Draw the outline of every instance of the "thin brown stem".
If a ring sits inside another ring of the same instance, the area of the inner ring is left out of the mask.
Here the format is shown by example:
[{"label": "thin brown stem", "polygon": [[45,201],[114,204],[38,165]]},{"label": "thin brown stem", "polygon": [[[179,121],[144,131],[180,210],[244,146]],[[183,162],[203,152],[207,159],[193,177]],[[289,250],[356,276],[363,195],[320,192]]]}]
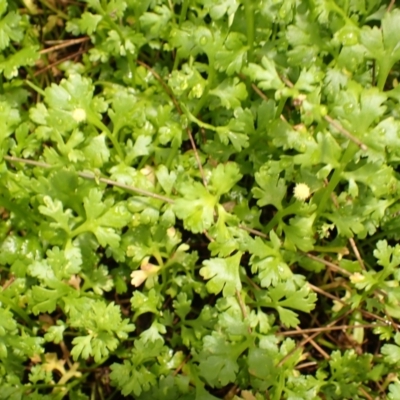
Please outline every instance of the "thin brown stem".
[{"label": "thin brown stem", "polygon": [[58,60],[48,65],[40,70],[35,72],[34,75],[34,77],[36,77],[46,72],[52,68],[64,62],[69,60],[86,52],[88,50],[84,49],[82,49],[68,56]]},{"label": "thin brown stem", "polygon": [[316,366],[317,366],[317,362],[315,361],[309,361],[311,362],[306,362],[302,364],[300,364],[295,367],[297,370],[311,367]]},{"label": "thin brown stem", "polygon": [[254,286],[252,287],[256,290],[261,290],[261,287],[256,284],[251,278],[246,275],[247,280],[251,286]]},{"label": "thin brown stem", "polygon": [[[93,173],[89,172],[77,172],[77,175],[83,178],[96,181],[112,186],[121,188],[130,191],[152,198],[168,203],[173,204],[174,200],[165,196],[160,195],[151,192],[144,189],[137,188],[133,186],[128,185],[106,178],[102,178],[97,176]],[[3,158],[10,162],[16,163],[20,163],[29,165],[48,169],[53,168],[51,165],[44,162],[40,162],[11,156],[4,156]]]},{"label": "thin brown stem", "polygon": [[203,233],[207,238],[210,242],[214,242],[215,241],[210,235],[207,230],[204,230]]},{"label": "thin brown stem", "polygon": [[[137,60],[137,63],[150,71],[153,76],[158,80],[168,95],[171,99],[177,110],[180,115],[182,115],[182,110],[179,103],[175,97],[172,91],[168,85],[163,79],[155,70],[145,63],[143,61]],[[186,131],[188,135],[196,160],[204,186],[207,187],[207,183],[202,165],[195,141],[194,140],[193,135],[190,129],[186,127]]]},{"label": "thin brown stem", "polygon": [[180,106],[171,89],[161,76],[151,67],[147,64],[142,61],[138,60],[136,60],[137,63],[147,69],[159,82],[163,87],[165,91],[171,99],[179,114],[182,115],[182,110]]},{"label": "thin brown stem", "polygon": [[[268,101],[268,97],[253,83],[252,82],[251,86],[253,90],[257,93],[259,97],[263,99],[264,101]],[[280,118],[280,119],[286,122],[288,121],[286,119],[281,113]],[[242,74],[239,74],[239,77],[244,80],[246,79],[246,76]]]},{"label": "thin brown stem", "polygon": [[[324,118],[330,125],[337,129],[340,133],[359,146],[362,150],[366,151],[367,150],[367,146],[358,139],[347,130],[341,126],[341,124],[336,121],[331,117],[329,115],[325,115]],[[290,88],[294,88],[294,85],[289,79],[284,76],[280,76],[280,78],[284,84]]]},{"label": "thin brown stem", "polygon": [[[316,332],[302,341],[291,351],[284,357],[281,359],[277,365],[278,368],[282,366],[299,348],[303,347],[309,342],[313,339],[320,334],[320,332]],[[330,323],[326,326],[328,327],[336,325],[339,321],[346,317],[349,312],[346,312],[346,313]]]},{"label": "thin brown stem", "polygon": [[173,373],[172,375],[175,376],[180,372],[184,365],[188,362],[191,357],[191,356],[192,355],[188,354],[181,364],[177,367],[177,368]]},{"label": "thin brown stem", "polygon": [[351,276],[352,274],[344,269],[331,262],[325,260],[319,257],[317,257],[309,253],[307,253],[306,256],[311,259],[315,261],[319,262],[323,264],[332,270],[340,273],[347,276]]},{"label": "thin brown stem", "polygon": [[[240,291],[236,289],[236,296],[241,310],[242,316],[244,321],[246,321],[248,316],[247,313],[246,307],[242,297]],[[248,330],[248,332],[251,333],[252,331],[249,325]]]},{"label": "thin brown stem", "polygon": [[337,297],[317,287],[310,283],[308,283],[308,285],[313,291],[333,300],[341,303],[342,304],[346,305],[346,303],[344,301]]},{"label": "thin brown stem", "polygon": [[251,84],[252,88],[259,96],[260,97],[265,101],[268,101],[268,97],[254,84]]},{"label": "thin brown stem", "polygon": [[340,133],[356,144],[361,149],[365,151],[368,149],[366,145],[353,135],[347,130],[338,122],[328,115],[324,115],[324,119]]},{"label": "thin brown stem", "polygon": [[268,235],[264,233],[259,231],[252,228],[247,227],[244,225],[240,224],[239,227],[239,228],[255,235],[258,236],[268,239]]},{"label": "thin brown stem", "polygon": [[[396,324],[393,320],[393,319],[387,317],[386,319],[377,315],[367,311],[360,308],[358,308],[354,309],[360,312],[366,317],[372,318],[381,321],[388,326],[393,326],[394,329],[399,330],[400,330],[400,325]],[[347,303],[341,299],[315,286],[310,283],[308,283],[308,285],[313,291],[342,304],[347,306]]]},{"label": "thin brown stem", "polygon": [[[329,360],[330,358],[329,354],[328,354],[312,339],[311,338],[310,343],[326,360]],[[296,327],[296,331],[301,333],[300,334],[305,338],[308,338],[306,332],[298,327]]]},{"label": "thin brown stem", "polygon": [[43,49],[38,53],[42,54],[45,54],[59,50],[67,47],[86,42],[87,41],[91,39],[88,37],[83,37],[81,38],[66,40],[64,40],[57,44],[45,49]]},{"label": "thin brown stem", "polygon": [[284,84],[290,88],[293,88],[294,86],[294,85],[289,79],[282,75],[280,75],[280,78]]},{"label": "thin brown stem", "polygon": [[197,147],[194,140],[191,130],[188,128],[186,128],[187,133],[190,141],[191,142],[191,146],[194,152],[195,157],[199,168],[200,173],[203,183],[204,187],[208,188],[207,187],[207,180],[206,180],[202,164],[198,152]]},{"label": "thin brown stem", "polygon": [[374,398],[369,395],[365,389],[361,386],[359,386],[359,390],[367,400],[374,400]]},{"label": "thin brown stem", "polygon": [[391,0],[391,1],[387,9],[387,12],[390,12],[395,4],[395,0]]},{"label": "thin brown stem", "polygon": [[362,259],[356,244],[353,238],[349,238],[349,241],[355,255],[359,264],[360,264],[362,270],[366,270],[363,260],[364,259]]},{"label": "thin brown stem", "polygon": [[328,327],[311,328],[305,329],[299,329],[288,331],[282,332],[278,332],[277,335],[287,336],[291,336],[300,335],[311,333],[320,332],[320,333],[333,331],[340,330],[360,328],[365,328],[365,329],[369,328],[384,327],[388,325],[386,324],[367,324],[359,325],[361,324],[357,325],[344,325]]}]

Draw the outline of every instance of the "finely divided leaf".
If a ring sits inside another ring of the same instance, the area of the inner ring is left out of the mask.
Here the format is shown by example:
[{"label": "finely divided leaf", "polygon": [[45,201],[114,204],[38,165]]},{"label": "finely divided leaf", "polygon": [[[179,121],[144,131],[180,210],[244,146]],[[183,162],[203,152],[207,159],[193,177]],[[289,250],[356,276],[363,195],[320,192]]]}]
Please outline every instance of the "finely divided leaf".
[{"label": "finely divided leaf", "polygon": [[235,255],[227,258],[213,258],[209,260],[205,260],[203,263],[204,267],[201,268],[200,273],[204,279],[209,280],[206,285],[207,288],[210,293],[219,294],[222,290],[224,297],[235,295],[236,291],[240,291],[242,286],[239,274],[240,262],[242,256],[242,252],[237,252]]},{"label": "finely divided leaf", "polygon": [[178,190],[184,196],[176,200],[173,206],[174,211],[178,217],[183,220],[185,228],[190,230],[194,233],[198,233],[210,228],[214,220],[214,213],[217,199],[206,190],[203,185],[198,182],[191,183],[184,183]]}]

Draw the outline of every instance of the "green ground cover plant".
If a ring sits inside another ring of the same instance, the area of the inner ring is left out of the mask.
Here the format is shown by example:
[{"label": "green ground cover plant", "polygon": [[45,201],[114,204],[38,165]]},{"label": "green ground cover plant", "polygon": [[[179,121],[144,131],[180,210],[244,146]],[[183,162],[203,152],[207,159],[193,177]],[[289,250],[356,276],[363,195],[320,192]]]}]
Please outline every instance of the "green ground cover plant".
[{"label": "green ground cover plant", "polygon": [[93,399],[227,400],[400,399],[400,244],[400,128],[399,111],[400,11],[393,2],[374,0],[62,0],[0,1],[0,400]]}]

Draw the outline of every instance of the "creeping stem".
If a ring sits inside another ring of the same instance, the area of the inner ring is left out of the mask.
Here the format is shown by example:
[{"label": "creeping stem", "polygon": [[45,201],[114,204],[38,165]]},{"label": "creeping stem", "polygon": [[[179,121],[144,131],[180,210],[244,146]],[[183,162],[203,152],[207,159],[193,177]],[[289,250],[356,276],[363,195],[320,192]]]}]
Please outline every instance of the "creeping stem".
[{"label": "creeping stem", "polygon": [[254,9],[253,0],[245,0],[244,2],[246,21],[247,36],[248,46],[248,61],[252,63],[253,57],[254,44],[255,34],[254,11]]}]

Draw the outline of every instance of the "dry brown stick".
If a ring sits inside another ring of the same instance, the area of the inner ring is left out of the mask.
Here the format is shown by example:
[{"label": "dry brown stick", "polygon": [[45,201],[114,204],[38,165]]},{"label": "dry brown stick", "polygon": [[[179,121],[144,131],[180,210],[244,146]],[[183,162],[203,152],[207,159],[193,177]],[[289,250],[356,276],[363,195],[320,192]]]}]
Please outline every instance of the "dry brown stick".
[{"label": "dry brown stick", "polygon": [[357,138],[353,135],[347,130],[338,122],[332,118],[328,115],[325,115],[324,118],[328,123],[336,129],[343,135],[356,144],[361,149],[365,151],[369,148]]},{"label": "dry brown stick", "polygon": [[[336,121],[331,117],[329,115],[325,115],[324,118],[330,125],[334,127],[343,135],[356,144],[363,150],[367,150],[367,146],[363,143],[357,138],[344,128]],[[288,79],[284,76],[280,76],[280,78],[289,88],[293,88],[294,84]]]},{"label": "dry brown stick", "polygon": [[315,256],[309,253],[307,253],[306,256],[311,259],[315,261],[319,262],[325,265],[332,270],[336,272],[340,272],[342,274],[347,276],[351,276],[352,274],[346,270],[342,268],[331,262],[325,260],[321,258]]},{"label": "dry brown stick", "polygon": [[191,354],[188,354],[186,357],[173,373],[172,375],[175,376],[180,372],[183,367],[188,361],[191,357]]},{"label": "dry brown stick", "polygon": [[[400,330],[400,325],[395,323],[392,319],[387,317],[387,319],[384,318],[360,308],[356,308],[355,310],[359,311],[365,316],[381,321],[388,326],[393,326],[394,329],[399,330]],[[344,305],[348,305],[346,302],[339,298],[313,285],[309,283],[308,282],[309,287],[316,292],[325,296]]]},{"label": "dry brown stick", "polygon": [[18,157],[4,155],[3,158],[11,162],[13,162],[25,164],[33,166],[49,169],[53,167],[51,165],[44,162],[41,162],[33,160],[20,158]]},{"label": "dry brown stick", "polygon": [[[313,339],[320,334],[320,332],[316,332],[302,341],[291,351],[285,356],[281,359],[277,365],[278,368],[282,366],[298,349],[305,346],[309,341]],[[350,311],[347,311],[346,313],[330,323],[326,326],[333,326],[342,319],[346,317]]]},{"label": "dry brown stick", "polygon": [[[252,88],[259,96],[261,98],[265,101],[268,101],[268,97],[253,83],[251,84]],[[286,122],[288,122],[282,113],[280,116],[280,119]],[[247,78],[244,75],[240,74],[241,78],[243,79]]]},{"label": "dry brown stick", "polygon": [[86,52],[86,49],[82,49],[74,53],[56,61],[48,65],[40,70],[35,72],[34,75],[34,77],[36,77],[54,67],[64,62],[64,61],[68,61],[70,59],[82,54]]},{"label": "dry brown stick", "polygon": [[250,277],[246,275],[246,278],[247,280],[250,284],[255,290],[261,290],[261,287],[256,284]]},{"label": "dry brown stick", "polygon": [[239,228],[251,233],[257,236],[263,237],[264,238],[268,238],[268,235],[261,232],[252,228],[250,228],[244,225],[240,224],[239,227]]},{"label": "dry brown stick", "polygon": [[243,318],[243,319],[247,319],[247,312],[245,306],[245,305],[242,298],[239,290],[237,289],[235,290],[236,294],[241,310]]},{"label": "dry brown stick", "polygon": [[207,230],[204,230],[203,233],[207,238],[210,242],[214,242],[215,241],[210,235]]},{"label": "dry brown stick", "polygon": [[171,99],[175,106],[179,114],[182,115],[182,110],[180,106],[171,89],[161,76],[151,67],[147,64],[142,61],[138,60],[136,60],[137,63],[147,69],[159,82],[163,87],[166,92]]},{"label": "dry brown stick", "polygon": [[[90,172],[77,172],[77,175],[83,178],[101,182],[106,184],[128,190],[145,196],[166,202],[172,204],[174,203],[174,200],[165,196],[159,195],[146,190],[138,188],[128,185],[106,178],[97,177],[96,175]],[[3,158],[11,162],[21,163],[48,169],[53,168],[51,165],[44,162],[40,162],[11,156],[3,156]]]},{"label": "dry brown stick", "polygon": [[338,278],[340,279],[336,279],[332,282],[325,284],[324,284],[319,287],[323,289],[323,290],[336,289],[339,287],[343,287],[347,289],[347,287],[346,285],[348,282],[349,281],[344,278]]},{"label": "dry brown stick", "polygon": [[48,48],[40,50],[39,54],[45,54],[62,49],[67,47],[86,42],[87,41],[91,39],[88,37],[82,37],[82,38],[66,40],[61,41],[61,43],[60,43]]},{"label": "dry brown stick", "polygon": [[353,238],[349,238],[349,241],[355,255],[359,264],[360,264],[361,268],[361,269],[366,270],[365,266],[358,249],[356,244]]},{"label": "dry brown stick", "polygon": [[365,389],[361,386],[359,386],[359,391],[363,393],[362,394],[368,399],[366,400],[374,400],[373,397],[370,396]]},{"label": "dry brown stick", "polygon": [[[339,206],[339,205],[336,194],[335,192],[332,192],[330,196],[331,196],[331,199],[334,205],[338,210]],[[327,179],[325,177],[324,182],[325,187],[327,187],[329,183]]]},{"label": "dry brown stick", "polygon": [[[242,316],[244,321],[246,321],[248,316],[247,315],[246,307],[241,295],[240,291],[237,288],[236,291],[236,295],[240,309],[241,309]],[[252,331],[250,325],[248,328],[248,332],[251,333]]]},{"label": "dry brown stick", "polygon": [[254,83],[251,85],[253,89],[259,96],[260,97],[265,101],[268,101],[268,98]]},{"label": "dry brown stick", "polygon": [[[330,358],[329,354],[328,354],[312,339],[311,338],[310,343],[326,360],[329,360]],[[306,332],[298,327],[296,327],[296,331],[298,331],[304,338],[308,338]]]},{"label": "dry brown stick", "polygon": [[324,296],[333,300],[339,302],[344,305],[347,305],[347,303],[341,299],[319,288],[310,283],[308,283],[308,285],[311,289],[317,293],[324,295]]},{"label": "dry brown stick", "polygon": [[[149,70],[153,75],[160,83],[174,104],[179,114],[182,115],[182,110],[180,106],[171,89],[159,74],[155,70],[142,61],[138,60],[136,62],[140,65]],[[207,180],[206,180],[202,164],[198,152],[197,147],[191,131],[187,126],[186,131],[187,133],[198,165],[200,173],[203,183],[203,184],[207,189]]]},{"label": "dry brown stick", "polygon": [[390,12],[395,4],[395,0],[391,0],[391,1],[387,9],[387,12]]},{"label": "dry brown stick", "polygon": [[289,79],[282,75],[279,76],[283,83],[290,88],[293,88],[295,86]]},{"label": "dry brown stick", "polygon": [[305,334],[319,332],[323,333],[338,330],[352,329],[359,328],[365,328],[365,329],[378,327],[382,327],[389,326],[386,324],[363,324],[361,325],[342,325],[338,326],[326,327],[311,328],[294,330],[281,332],[277,332],[276,335],[288,336],[292,336]]},{"label": "dry brown stick", "polygon": [[300,370],[298,369],[303,369],[309,367],[318,365],[316,361],[309,361],[311,362],[306,362],[302,364],[297,365],[295,368],[295,369]]},{"label": "dry brown stick", "polygon": [[[173,204],[174,200],[165,196],[158,195],[154,193],[128,185],[122,184],[118,182],[105,178],[99,178],[98,180],[101,182],[118,187],[139,193],[140,194],[161,200],[168,203]],[[11,156],[4,156],[3,158],[11,162],[21,163],[33,166],[49,169],[54,167],[47,163],[38,161]],[[261,232],[243,225],[240,225],[239,228],[247,231],[259,236],[266,238],[269,236]],[[97,179],[94,174],[90,173],[82,172],[77,172],[77,174],[83,178],[88,179]],[[210,237],[207,231],[203,232],[207,237],[211,241],[215,240]]]},{"label": "dry brown stick", "polygon": [[9,280],[5,281],[3,285],[2,286],[3,292],[6,289],[15,281],[16,277],[13,275],[12,275]]}]

